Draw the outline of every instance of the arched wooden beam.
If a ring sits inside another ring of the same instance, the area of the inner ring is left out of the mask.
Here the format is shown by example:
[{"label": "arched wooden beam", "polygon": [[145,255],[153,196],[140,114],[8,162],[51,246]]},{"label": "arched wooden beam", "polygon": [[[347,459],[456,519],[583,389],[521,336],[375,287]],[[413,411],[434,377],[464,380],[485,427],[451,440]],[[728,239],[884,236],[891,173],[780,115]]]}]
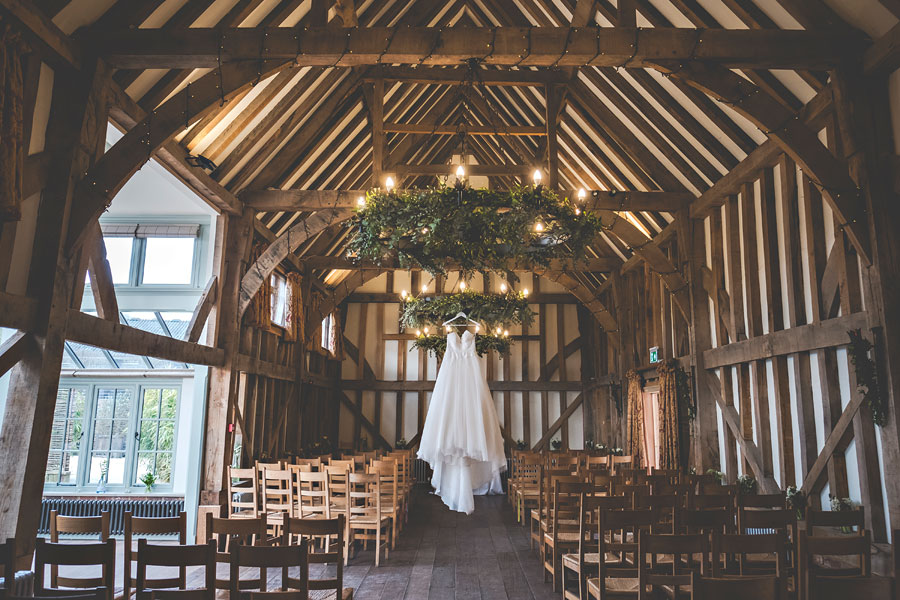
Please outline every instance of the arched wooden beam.
[{"label": "arched wooden beam", "polygon": [[597,212],[601,217],[604,226],[624,243],[631,248],[635,255],[643,260],[661,276],[666,286],[673,295],[674,302],[686,320],[690,322],[690,304],[686,281],[662,250],[648,237],[624,217],[612,211],[602,210]]},{"label": "arched wooden beam", "polygon": [[257,260],[251,265],[241,281],[239,304],[239,317],[243,315],[264,281],[287,256],[303,243],[333,224],[349,219],[353,212],[328,209],[317,212],[294,225],[286,232],[274,240]]},{"label": "arched wooden beam", "polygon": [[332,291],[330,296],[326,298],[324,302],[319,308],[316,314],[307,320],[306,329],[307,338],[320,326],[323,319],[346,299],[353,291],[367,282],[386,272],[391,269],[384,270],[378,270],[356,271],[339,283]]},{"label": "arched wooden beam", "polygon": [[584,305],[602,327],[610,340],[616,347],[620,347],[620,341],[618,323],[606,307],[593,292],[569,273],[565,272],[535,269],[535,274],[542,276],[564,287]]},{"label": "arched wooden beam", "polygon": [[786,108],[756,85],[723,67],[694,61],[683,63],[660,61],[656,68],[665,74],[682,79],[688,84],[722,101],[750,120],[775,142],[813,179],[841,223],[841,227],[866,265],[871,263],[870,245],[865,212],[865,203],[857,183],[851,176],[847,162],[835,156],[819,139],[816,132],[803,122],[799,115]]},{"label": "arched wooden beam", "polygon": [[293,63],[284,60],[268,61],[263,60],[224,64],[205,75],[149,113],[106,152],[78,183],[66,241],[69,254],[82,243],[90,222],[98,217],[110,204],[117,193],[133,174],[162,146],[179,132],[256,82]]}]

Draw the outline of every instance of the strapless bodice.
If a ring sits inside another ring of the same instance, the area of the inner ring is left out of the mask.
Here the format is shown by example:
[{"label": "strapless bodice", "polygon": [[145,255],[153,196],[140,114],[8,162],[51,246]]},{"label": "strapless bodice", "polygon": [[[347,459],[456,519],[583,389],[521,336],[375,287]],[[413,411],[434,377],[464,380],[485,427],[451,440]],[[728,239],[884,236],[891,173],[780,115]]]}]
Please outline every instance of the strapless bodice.
[{"label": "strapless bodice", "polygon": [[445,355],[446,357],[455,356],[462,357],[475,354],[475,335],[471,332],[467,330],[460,336],[456,330],[447,335],[447,349]]}]

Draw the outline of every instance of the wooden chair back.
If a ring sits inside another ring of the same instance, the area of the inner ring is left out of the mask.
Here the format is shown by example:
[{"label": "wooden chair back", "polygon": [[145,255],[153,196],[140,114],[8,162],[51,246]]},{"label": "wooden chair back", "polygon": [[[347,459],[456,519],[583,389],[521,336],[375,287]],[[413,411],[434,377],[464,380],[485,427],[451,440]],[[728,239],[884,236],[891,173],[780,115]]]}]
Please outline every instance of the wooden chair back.
[{"label": "wooden chair back", "polygon": [[615,469],[615,474],[623,476],[626,484],[639,485],[646,484],[648,479],[648,474],[646,469],[642,468],[626,467],[622,466]]},{"label": "wooden chair back", "polygon": [[[107,600],[110,596],[110,592],[104,587],[81,591],[79,590],[64,590],[59,593],[40,595],[27,596],[3,595],[3,600]],[[75,593],[70,594],[70,591]]]},{"label": "wooden chair back", "polygon": [[737,530],[733,510],[722,508],[712,509],[677,509],[677,532],[694,533],[733,533]]},{"label": "wooden chair back", "polygon": [[817,600],[837,600],[858,599],[900,600],[900,587],[897,583],[897,576],[886,577],[873,575],[866,577],[849,577],[817,576],[810,581],[809,598]]},{"label": "wooden chair back", "polygon": [[[300,598],[308,599],[309,588],[308,549],[309,544],[307,540],[302,540],[296,545],[268,546],[236,545],[230,555],[230,600],[237,600],[243,598],[266,598],[271,597],[284,600],[286,596],[285,592],[296,592]],[[281,581],[280,592],[268,593],[268,569],[279,569],[281,573]],[[245,568],[258,569],[258,577],[251,580],[241,580],[241,570]],[[291,577],[289,571],[292,567],[299,570],[298,577]],[[258,588],[259,592],[241,591],[251,586]]]},{"label": "wooden chair back", "polygon": [[377,474],[380,479],[381,492],[383,497],[383,501],[390,507],[399,507],[398,503],[400,494],[399,487],[399,472],[398,461],[393,458],[379,460],[373,460],[368,468],[366,472],[370,474]]},{"label": "wooden chair back", "polygon": [[98,585],[90,586],[87,578],[76,579],[79,583],[78,587],[85,589],[102,587],[106,589],[107,600],[112,600],[115,587],[116,542],[113,538],[102,542],[74,543],[58,543],[50,542],[43,538],[36,538],[35,543],[34,564],[35,570],[34,587],[35,595],[56,595],[78,593],[74,590],[61,590],[58,586],[45,584],[45,576],[46,566],[69,566],[73,567],[100,566],[102,575],[97,579]]},{"label": "wooden chair back", "polygon": [[598,512],[606,510],[623,510],[629,507],[626,498],[619,496],[602,496],[595,493],[581,493],[579,501],[580,509],[578,523],[578,545],[579,565],[585,564],[585,558],[588,553],[594,552],[597,548],[595,540],[598,530]]},{"label": "wooden chair back", "polygon": [[[90,534],[94,533],[99,535],[99,541],[104,542],[110,538],[110,519],[108,511],[104,511],[98,516],[60,516],[56,510],[50,510],[50,542],[59,543],[59,534]],[[87,577],[59,576],[59,565],[50,565],[50,587],[55,588],[93,589],[105,585],[103,577]]]},{"label": "wooden chair back", "polygon": [[633,468],[633,457],[630,455],[616,456],[610,455],[610,465],[612,469],[614,474],[619,473],[621,469],[629,468]]},{"label": "wooden chair back", "polygon": [[[215,600],[216,581],[216,546],[213,540],[197,545],[184,545],[150,544],[145,537],[138,540],[136,600],[150,599],[151,595],[155,598],[178,600]],[[158,578],[155,584],[147,578],[147,570],[149,566],[178,568],[180,573],[184,573],[188,567],[202,566],[205,570],[205,587],[198,589],[187,589],[185,580],[173,585]],[[154,585],[177,589],[155,589]]]},{"label": "wooden chair back", "polygon": [[608,469],[610,466],[610,456],[587,455],[583,455],[582,463],[584,467],[590,469],[594,467],[604,467]]},{"label": "wooden chair back", "polygon": [[[211,513],[207,513],[206,520],[207,541],[214,541],[217,549],[216,558],[217,563],[230,563],[233,548],[241,544],[248,545],[267,544],[267,525],[265,516],[253,519],[245,518],[216,518]],[[215,581],[215,589],[231,589],[231,585],[228,579],[221,579],[217,577]]]},{"label": "wooden chair back", "polygon": [[[658,515],[655,509],[614,509],[600,508],[597,512],[598,534],[599,578],[599,587],[601,591],[601,597],[605,596],[605,579],[610,578],[619,578],[638,579],[637,559],[639,550],[638,540],[642,531],[652,532],[656,526]],[[618,557],[618,561],[608,561],[607,556]]]},{"label": "wooden chair back", "polygon": [[413,457],[412,450],[407,449],[403,450],[395,450],[386,454],[383,458],[393,458],[398,460],[398,474],[400,485],[399,489],[406,493],[410,490],[414,482],[414,478],[412,470],[412,463]]},{"label": "wooden chair back", "polygon": [[738,495],[738,486],[734,484],[725,485],[721,484],[716,481],[709,481],[701,480],[698,485],[697,494],[700,495],[727,495],[733,498]]},{"label": "wooden chair back", "polygon": [[818,535],[835,535],[834,528],[855,528],[856,535],[863,535],[865,528],[865,508],[860,506],[851,510],[835,511],[824,511],[812,509],[808,509],[806,513],[806,533],[811,536],[817,535],[815,528],[820,527],[833,529],[818,532]]},{"label": "wooden chair back", "polygon": [[[869,531],[863,530],[860,535],[844,536],[809,536],[806,531],[799,531],[798,550],[798,588],[800,592],[800,598],[805,598],[812,579],[819,576],[855,576],[866,577],[871,576],[871,540]],[[840,561],[855,561],[857,565],[847,566],[824,567],[816,562],[816,557],[841,557]]]},{"label": "wooden chair back", "polygon": [[306,465],[312,468],[312,470],[316,471],[320,469],[322,464],[322,461],[320,457],[310,458],[300,458],[298,457],[294,459],[294,464],[298,466],[302,465]]},{"label": "wooden chair back", "polygon": [[744,534],[725,534],[718,532],[712,533],[712,577],[766,575],[773,575],[786,582],[787,574],[786,540],[784,533],[780,531],[773,534],[750,535]]},{"label": "wooden chair back", "polygon": [[691,600],[780,600],[784,597],[781,592],[782,584],[778,578],[773,576],[738,578],[715,578],[703,577],[694,572],[691,579]]},{"label": "wooden chair back", "polygon": [[292,516],[296,518],[330,518],[330,499],[327,473],[323,471],[294,471],[293,476],[294,501],[295,507]]},{"label": "wooden chair back", "polygon": [[335,466],[327,465],[323,467],[326,474],[328,489],[328,496],[332,515],[336,514],[335,511],[340,512],[346,512],[349,489],[349,477],[350,471],[344,466]]},{"label": "wooden chair back", "polygon": [[293,491],[291,471],[286,469],[273,469],[263,468],[261,478],[262,500],[262,513],[291,513],[293,509]]},{"label": "wooden chair back", "polygon": [[244,469],[229,467],[227,480],[228,514],[229,518],[256,518],[260,512],[259,491],[259,471],[255,468],[248,468]]},{"label": "wooden chair back", "polygon": [[[638,568],[638,600],[649,600],[661,588],[666,586],[674,589],[674,597],[678,599],[682,587],[690,586],[693,573],[698,572],[702,575],[707,575],[709,570],[710,544],[709,537],[705,534],[662,535],[641,531],[639,535]],[[648,593],[648,587],[653,591]]]},{"label": "wooden chair back", "polygon": [[356,461],[352,459],[346,459],[342,460],[330,459],[327,466],[345,470],[351,473],[356,472]]},{"label": "wooden chair back", "polygon": [[777,510],[787,508],[786,494],[783,491],[775,494],[739,494],[736,498],[736,504],[738,508],[755,509],[768,509]]},{"label": "wooden chair back", "polygon": [[[178,544],[183,545],[187,543],[186,526],[186,512],[181,512],[178,517],[134,517],[131,512],[124,512],[123,565],[123,585],[124,597],[128,598],[132,590],[137,584],[137,578],[132,576],[132,564],[135,552],[133,542],[136,537],[140,539],[148,535],[178,535]],[[147,580],[146,584],[152,588],[163,588],[184,586],[186,581],[186,569],[180,569],[178,578],[164,578]]]},{"label": "wooden chair back", "polygon": [[[283,544],[287,545],[297,540],[306,541],[308,545],[308,564],[334,564],[334,576],[317,579],[309,579],[309,588],[310,592],[334,591],[336,600],[343,597],[343,569],[346,559],[346,547],[347,523],[344,515],[340,514],[336,518],[324,519],[285,519]],[[321,550],[316,550],[316,541],[324,541],[320,546]],[[323,575],[332,571],[329,569],[321,571]]]}]

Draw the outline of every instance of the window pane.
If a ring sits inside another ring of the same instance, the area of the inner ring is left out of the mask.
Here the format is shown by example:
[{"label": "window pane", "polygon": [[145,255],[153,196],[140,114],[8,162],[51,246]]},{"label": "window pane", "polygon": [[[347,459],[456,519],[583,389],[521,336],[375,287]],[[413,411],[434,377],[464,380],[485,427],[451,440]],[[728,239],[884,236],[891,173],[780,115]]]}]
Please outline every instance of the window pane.
[{"label": "window pane", "polygon": [[193,314],[189,312],[173,311],[169,311],[160,313],[170,332],[173,338],[184,339]]},{"label": "window pane", "polygon": [[193,261],[195,238],[152,238],[146,238],[145,258],[142,282],[146,284],[176,284],[184,285],[192,283]]},{"label": "window pane", "polygon": [[171,470],[172,454],[168,453],[160,453],[157,455],[156,472],[157,483],[171,483]]},{"label": "window pane", "polygon": [[104,242],[106,246],[107,256],[111,271],[114,284],[127,284],[130,282],[132,258],[132,254],[134,242],[134,238],[128,237],[105,237]]},{"label": "window pane", "polygon": [[77,454],[67,453],[62,453],[61,468],[59,482],[62,485],[75,485],[78,469],[79,458]]},{"label": "window pane", "polygon": [[58,480],[61,462],[61,454],[59,451],[51,450],[48,455],[47,469],[45,475],[45,483],[51,483],[56,484]]},{"label": "window pane", "polygon": [[158,438],[158,449],[161,451],[172,451],[174,448],[174,421],[164,421],[160,423]]},{"label": "window pane", "polygon": [[178,388],[144,388],[143,393],[140,428],[140,439],[134,483],[136,485],[141,483],[140,479],[147,473],[153,473],[158,484],[171,484],[171,468],[175,443],[175,419],[177,412]]},{"label": "window pane", "polygon": [[155,421],[144,421],[141,426],[140,435],[140,450],[145,451],[154,450],[156,446],[157,422]]}]

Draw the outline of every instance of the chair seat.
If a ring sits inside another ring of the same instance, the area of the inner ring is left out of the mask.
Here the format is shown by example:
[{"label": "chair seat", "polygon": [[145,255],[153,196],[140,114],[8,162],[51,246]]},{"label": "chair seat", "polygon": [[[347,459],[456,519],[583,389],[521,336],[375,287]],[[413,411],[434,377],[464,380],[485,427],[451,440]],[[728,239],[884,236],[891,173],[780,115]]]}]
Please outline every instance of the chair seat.
[{"label": "chair seat", "polygon": [[[577,572],[580,572],[581,566],[578,553],[567,553],[562,556],[562,562],[565,567]],[[599,566],[599,553],[586,553],[584,556],[584,561],[585,565],[592,565]]]},{"label": "chair seat", "polygon": [[[337,595],[335,590],[311,590],[309,593],[310,600],[337,600]],[[340,600],[352,600],[353,596],[353,588],[343,588]]]},{"label": "chair seat", "polygon": [[[578,542],[579,538],[579,532],[564,532],[556,534],[556,540],[559,542]],[[554,542],[554,535],[551,533],[544,533],[544,542],[552,545]]]},{"label": "chair seat", "polygon": [[[607,597],[626,597],[633,598],[636,596],[639,586],[637,579],[613,578],[606,578],[607,585],[606,592]],[[594,597],[599,597],[600,589],[600,582],[599,578],[588,578],[587,582],[588,593]]]},{"label": "chair seat", "polygon": [[379,523],[390,522],[392,516],[388,515],[384,515],[380,517],[372,515],[374,516],[357,516],[351,517],[350,522],[350,526],[358,525],[375,524]]}]

